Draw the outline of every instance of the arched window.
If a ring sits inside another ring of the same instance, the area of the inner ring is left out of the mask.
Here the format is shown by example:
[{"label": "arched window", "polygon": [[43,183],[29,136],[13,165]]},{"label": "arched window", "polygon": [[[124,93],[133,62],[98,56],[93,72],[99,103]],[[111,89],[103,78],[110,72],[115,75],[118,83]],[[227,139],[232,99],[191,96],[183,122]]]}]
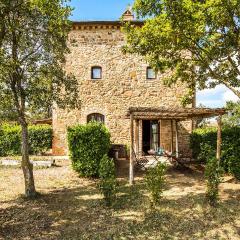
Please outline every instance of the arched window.
[{"label": "arched window", "polygon": [[102,68],[99,66],[93,66],[91,69],[91,78],[94,79],[101,79],[102,77]]},{"label": "arched window", "polygon": [[95,121],[100,122],[104,124],[105,120],[105,119],[104,115],[97,113],[91,113],[93,114],[89,114],[87,117],[87,121],[88,123],[92,121]]}]

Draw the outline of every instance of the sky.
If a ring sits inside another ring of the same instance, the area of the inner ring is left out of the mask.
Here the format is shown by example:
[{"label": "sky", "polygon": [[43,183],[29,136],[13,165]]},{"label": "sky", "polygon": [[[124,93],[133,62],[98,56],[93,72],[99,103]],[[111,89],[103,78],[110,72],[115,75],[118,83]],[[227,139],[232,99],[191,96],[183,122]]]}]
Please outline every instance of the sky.
[{"label": "sky", "polygon": [[[128,4],[133,4],[134,0],[71,0],[71,6],[74,7],[73,13],[70,20],[116,20],[120,18],[122,14],[127,8]],[[223,85],[219,85],[214,89],[208,89],[201,91],[197,91],[197,105],[202,104],[207,107],[223,107],[227,101],[237,101],[238,99],[236,95],[235,95]]]}]

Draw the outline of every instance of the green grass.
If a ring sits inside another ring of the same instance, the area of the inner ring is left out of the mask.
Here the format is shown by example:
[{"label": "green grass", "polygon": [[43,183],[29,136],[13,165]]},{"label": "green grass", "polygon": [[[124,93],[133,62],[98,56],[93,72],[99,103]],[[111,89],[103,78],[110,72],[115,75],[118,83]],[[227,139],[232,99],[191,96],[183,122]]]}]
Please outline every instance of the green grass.
[{"label": "green grass", "polygon": [[37,200],[29,201],[20,196],[23,191],[23,184],[22,173],[20,169],[10,169],[0,168],[0,239],[37,239],[154,239],[240,239],[240,184],[230,181],[221,184],[220,203],[216,208],[210,208],[205,200],[205,186],[202,173],[195,169],[191,171],[183,171],[170,170],[167,175],[167,184],[161,204],[154,209],[150,208],[149,194],[146,190],[143,179],[140,175],[136,180],[136,184],[132,187],[128,186],[126,177],[119,179],[119,193],[113,208],[108,208],[104,206],[102,197],[96,187],[97,181],[79,178],[65,162],[57,162],[61,167],[46,169],[40,169],[35,171],[36,186],[41,195]]}]

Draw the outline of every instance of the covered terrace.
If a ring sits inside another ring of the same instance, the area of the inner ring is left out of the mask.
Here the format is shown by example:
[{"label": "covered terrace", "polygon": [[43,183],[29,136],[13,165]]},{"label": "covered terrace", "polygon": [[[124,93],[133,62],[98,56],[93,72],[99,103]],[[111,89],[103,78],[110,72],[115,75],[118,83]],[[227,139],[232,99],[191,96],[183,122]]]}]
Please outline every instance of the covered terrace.
[{"label": "covered terrace", "polygon": [[217,117],[218,130],[217,137],[217,148],[216,155],[217,159],[220,159],[221,151],[221,141],[222,143],[221,137],[222,117],[227,111],[223,108],[214,108],[216,109],[208,108],[168,108],[162,107],[158,108],[146,107],[130,107],[126,116],[130,117],[130,140],[131,144],[130,149],[129,179],[129,183],[132,185],[134,182],[134,167],[136,159],[136,153],[139,149],[140,136],[139,135],[139,122],[143,120],[171,120],[171,132],[170,136],[171,140],[171,151],[173,151],[174,146],[174,135],[173,128],[175,124],[175,146],[177,157],[179,152],[179,133],[178,129],[179,129],[178,125],[180,121],[192,120],[196,120],[200,118],[204,118]]}]

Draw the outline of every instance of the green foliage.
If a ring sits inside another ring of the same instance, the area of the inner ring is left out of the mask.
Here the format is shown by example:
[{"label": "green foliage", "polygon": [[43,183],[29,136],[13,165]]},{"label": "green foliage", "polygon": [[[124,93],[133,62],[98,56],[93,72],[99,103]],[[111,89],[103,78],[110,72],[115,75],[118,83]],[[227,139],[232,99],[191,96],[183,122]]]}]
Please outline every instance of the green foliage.
[{"label": "green foliage", "polygon": [[204,162],[206,162],[209,157],[209,153],[211,157],[214,153],[216,156],[216,149],[217,133],[217,129],[214,127],[208,127],[206,128],[199,128],[194,130],[191,136],[191,148],[193,152],[193,156],[194,158]]},{"label": "green foliage", "polygon": [[[167,85],[171,85],[179,79],[184,82],[189,86],[190,90],[186,95],[190,100],[194,91],[196,85],[199,89],[212,88],[219,84],[223,84],[240,97],[240,92],[236,87],[240,87],[239,74],[239,64],[237,60],[240,58],[239,46],[240,46],[239,38],[240,24],[239,26],[240,12],[240,2],[235,0],[224,1],[220,0],[206,0],[202,1],[184,0],[175,1],[171,0],[135,0],[134,9],[137,13],[139,18],[145,18],[146,20],[142,28],[136,27],[132,24],[127,24],[125,30],[127,34],[127,46],[123,47],[127,52],[143,55],[156,71],[165,72],[172,70],[171,76],[167,75],[163,80]],[[187,98],[183,96],[183,103],[188,103]]]},{"label": "green foliage", "polygon": [[67,74],[62,67],[66,55],[69,51],[67,44],[68,33],[71,29],[71,24],[68,18],[73,10],[67,4],[67,0],[55,0],[49,1],[43,0],[20,1],[10,0],[10,1],[0,1],[0,100],[0,117],[7,119],[9,118],[19,120],[19,117],[27,117],[24,115],[44,116],[48,115],[53,101],[56,101],[60,107],[76,106],[77,102],[77,81],[71,74]]},{"label": "green foliage", "polygon": [[73,169],[78,172],[80,176],[91,177],[99,177],[99,165],[101,160],[106,153],[107,155],[110,148],[110,136],[109,132],[103,124],[95,122],[91,122],[85,125],[79,125],[69,128],[68,129],[68,143],[69,147],[70,155],[72,162]]},{"label": "green foliage", "polygon": [[37,126],[32,125],[34,126],[29,126],[28,131],[29,129],[29,140],[30,146],[29,144],[30,150],[29,148],[30,153],[35,155],[44,153],[52,147],[52,127],[48,125],[35,125]]},{"label": "green foliage", "polygon": [[[238,179],[240,179],[240,153],[239,149],[240,143],[240,127],[225,127],[222,131],[222,148],[221,165],[225,171],[231,173]],[[212,127],[210,128],[202,128],[194,130],[194,131],[191,137],[191,147],[193,151],[193,157],[203,162],[207,162],[208,158],[213,158],[216,154],[217,130],[216,128]]]},{"label": "green foliage", "polygon": [[15,125],[3,124],[0,128],[0,156],[9,156],[20,155],[21,153],[21,129],[19,125]]},{"label": "green foliage", "polygon": [[117,183],[115,171],[115,167],[114,160],[110,158],[105,154],[101,160],[100,163],[99,172],[100,182],[99,187],[102,194],[104,195],[104,199],[107,206],[111,206],[113,203],[116,197],[117,185]]},{"label": "green foliage", "polygon": [[207,183],[207,187],[206,196],[208,200],[211,205],[215,205],[218,199],[219,185],[221,182],[221,177],[223,173],[223,169],[220,166],[218,160],[214,157],[212,158],[210,158],[207,162],[205,170],[205,178]]},{"label": "green foliage", "polygon": [[[21,155],[21,127],[18,125],[2,124],[0,128],[0,156],[12,156]],[[52,129],[50,126],[46,125],[33,125],[28,127],[29,133],[29,150],[30,154],[35,154],[35,155],[44,153],[52,147]]]},{"label": "green foliage", "polygon": [[161,198],[162,198],[163,189],[165,184],[165,179],[166,165],[160,162],[154,167],[148,169],[145,178],[145,180],[147,188],[150,192],[151,196],[151,200],[153,204],[157,204],[159,203]]},{"label": "green foliage", "polygon": [[235,126],[240,126],[240,101],[239,101],[235,103],[233,102],[227,102],[226,107],[226,108],[229,112],[228,114],[224,115],[223,120],[223,124],[226,126],[232,127]]},{"label": "green foliage", "polygon": [[36,195],[31,165],[29,162],[29,155],[27,127],[29,116],[44,116],[49,110],[54,102],[61,108],[76,108],[78,105],[78,83],[75,77],[71,73],[67,73],[64,69],[65,57],[69,53],[68,42],[68,36],[71,26],[69,19],[72,9],[67,4],[68,0],[1,0],[0,3],[0,100],[0,118],[7,120],[9,118],[17,121],[22,127],[22,163],[25,180],[25,192],[27,197]]}]

